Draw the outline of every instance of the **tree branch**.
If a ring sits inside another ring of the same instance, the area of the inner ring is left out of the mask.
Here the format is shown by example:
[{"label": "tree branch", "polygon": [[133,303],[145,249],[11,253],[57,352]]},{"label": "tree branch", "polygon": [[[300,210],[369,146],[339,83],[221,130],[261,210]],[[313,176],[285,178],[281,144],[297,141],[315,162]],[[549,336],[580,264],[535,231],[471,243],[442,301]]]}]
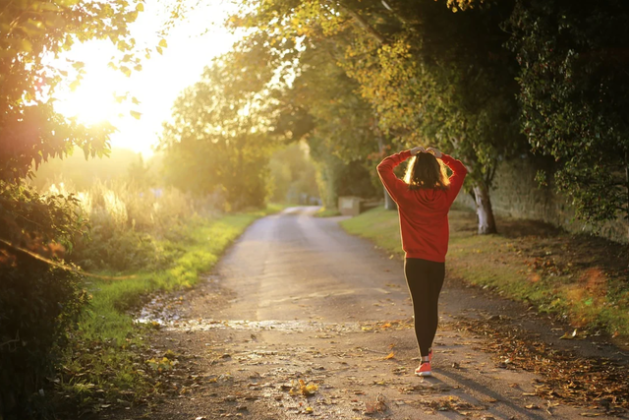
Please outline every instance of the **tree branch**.
[{"label": "tree branch", "polygon": [[78,268],[54,261],[29,250],[14,244],[10,241],[0,238],[0,243],[16,251],[26,254],[35,259],[54,267],[67,271],[73,272],[84,276],[101,279],[102,280],[123,280],[136,278],[136,275],[124,276],[104,276],[88,273]]},{"label": "tree branch", "polygon": [[354,21],[372,37],[378,44],[383,45],[387,43],[386,38],[372,26],[359,14],[341,1],[338,1],[338,6],[344,11],[352,17]]},{"label": "tree branch", "polygon": [[0,350],[3,347],[12,343],[16,343],[20,341],[19,339],[12,339],[14,340],[9,340],[2,343],[0,343]]}]

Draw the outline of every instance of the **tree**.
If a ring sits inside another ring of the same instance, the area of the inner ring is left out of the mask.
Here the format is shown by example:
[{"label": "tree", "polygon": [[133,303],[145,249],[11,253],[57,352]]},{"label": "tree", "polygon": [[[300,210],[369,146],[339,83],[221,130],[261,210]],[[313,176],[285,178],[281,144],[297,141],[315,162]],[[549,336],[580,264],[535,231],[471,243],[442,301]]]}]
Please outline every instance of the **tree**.
[{"label": "tree", "polygon": [[[122,56],[118,62],[138,63],[133,53],[134,43],[127,28],[144,6],[141,1],[113,0],[102,2],[78,0],[59,0],[52,2],[35,0],[3,1],[0,7],[0,417],[7,419],[26,418],[29,402],[45,382],[56,361],[54,348],[62,343],[67,333],[66,328],[73,323],[87,299],[79,277],[71,272],[48,264],[53,259],[62,259],[72,248],[72,238],[81,227],[74,212],[74,199],[56,196],[43,197],[24,186],[22,180],[31,174],[31,167],[56,156],[64,157],[77,145],[89,156],[105,154],[113,127],[109,125],[87,127],[54,112],[52,99],[55,88],[71,72],[48,64],[50,59],[69,49],[74,43],[95,39],[108,39],[118,47]],[[82,73],[82,62],[73,62],[72,67],[78,82]]]},{"label": "tree", "polygon": [[470,2],[459,2],[467,11],[455,14],[444,3],[427,0],[415,2],[348,1],[344,0],[303,2],[275,0],[255,3],[254,11],[247,7],[241,22],[246,25],[281,32],[285,36],[316,38],[323,36],[330,38],[344,54],[333,57],[358,84],[360,94],[371,107],[377,129],[383,138],[399,148],[436,142],[447,152],[455,151],[472,169],[471,177],[479,218],[479,233],[490,233],[496,231],[489,195],[497,163],[523,150],[524,140],[519,134],[517,125],[518,109],[514,96],[517,86],[513,80],[517,67],[509,52],[502,47],[508,36],[500,30],[499,24],[508,17],[512,6],[512,2],[487,2],[476,6]]},{"label": "tree", "polygon": [[[132,53],[135,42],[128,32],[128,24],[134,21],[143,7],[142,1],[113,0],[108,2],[94,2],[81,0],[48,2],[32,0],[4,2],[0,10],[0,179],[12,181],[27,176],[33,162],[36,166],[50,157],[63,156],[77,146],[90,156],[105,153],[109,136],[114,128],[109,124],[87,127],[54,112],[52,96],[55,88],[64,78],[70,77],[67,69],[57,68],[48,63],[50,58],[70,49],[74,43],[95,39],[110,39],[126,57],[121,58],[132,64],[138,64]],[[71,64],[76,73],[76,84],[81,79],[83,63],[75,62]]]},{"label": "tree", "polygon": [[[336,207],[337,197],[342,187],[339,177],[349,176],[347,170],[356,175],[357,179],[378,179],[370,176],[371,166],[376,166],[368,159],[379,146],[373,134],[373,118],[370,107],[357,95],[357,83],[346,76],[345,72],[331,60],[337,47],[326,39],[307,39],[302,42],[292,42],[281,34],[264,32],[264,36],[254,32],[255,43],[245,40],[251,47],[246,54],[266,56],[266,67],[258,68],[246,64],[250,61],[244,54],[238,62],[246,66],[243,72],[265,71],[269,67],[274,69],[275,100],[269,113],[272,117],[270,128],[279,142],[295,142],[305,138],[310,147],[311,156],[317,163],[318,179],[324,203],[328,207]],[[361,193],[371,195],[373,188],[360,188]],[[305,42],[309,47],[303,48]]]},{"label": "tree", "polygon": [[152,173],[151,163],[146,164],[141,154],[139,154],[135,161],[131,162],[127,169],[126,178],[132,183],[135,188],[142,190],[146,190],[151,187],[155,186],[156,180],[153,171]]},{"label": "tree", "polygon": [[[621,0],[603,0],[595,2],[576,2],[568,0],[519,0],[513,14],[506,26],[513,33],[509,46],[516,53],[520,66],[519,83],[520,87],[519,98],[522,108],[522,129],[535,152],[552,156],[558,163],[555,179],[557,187],[571,198],[578,217],[592,222],[629,217],[629,120],[626,113],[629,108],[629,80],[627,71],[629,40],[629,4]],[[544,181],[547,174],[540,174],[540,180]]]},{"label": "tree", "polygon": [[[270,101],[270,92],[266,87],[274,74],[269,70],[248,72],[242,66],[241,58],[244,53],[250,60],[249,65],[262,69],[266,68],[266,54],[247,54],[247,43],[240,43],[242,49],[214,60],[213,64],[205,70],[201,80],[186,90],[174,104],[172,121],[165,124],[160,147],[165,153],[163,166],[167,179],[179,188],[199,194],[207,194],[217,192],[224,194],[228,210],[237,210],[250,206],[262,207],[267,193],[267,165],[273,142],[269,132],[267,114]],[[260,40],[249,39],[253,46]]]},{"label": "tree", "polygon": [[[515,63],[502,47],[507,36],[500,31],[499,24],[509,15],[510,5],[506,2],[468,9],[463,13],[455,14],[438,2],[426,1],[417,3],[400,2],[387,8],[390,13],[387,19],[371,19],[373,31],[362,30],[362,36],[350,47],[345,65],[349,74],[360,82],[363,94],[378,111],[380,128],[398,144],[405,145],[435,143],[444,150],[460,157],[472,169],[470,177],[477,208],[480,234],[496,232],[489,191],[492,185],[498,163],[524,151],[525,143],[517,128],[518,107],[513,97],[518,88],[512,78],[516,71]],[[360,29],[367,23],[354,26]],[[376,30],[381,36],[372,35]]]},{"label": "tree", "polygon": [[[374,194],[373,183],[368,183],[359,188],[362,179],[372,180],[381,188],[379,181],[371,169],[375,164],[370,158],[379,150],[380,146],[374,131],[374,117],[370,106],[359,96],[357,83],[348,77],[345,72],[333,61],[335,45],[326,38],[303,40],[307,47],[300,55],[295,70],[296,76],[290,87],[284,91],[284,105],[290,109],[297,107],[309,116],[311,124],[310,130],[305,134],[312,151],[311,155],[318,165],[320,186],[326,207],[336,207],[339,195],[353,194],[368,197]],[[350,188],[352,183],[357,184],[355,189]]]},{"label": "tree", "polygon": [[303,198],[306,197],[308,203],[311,196],[315,198],[320,196],[319,190],[316,180],[316,170],[310,156],[309,148],[306,143],[302,141],[293,143],[274,152],[270,159],[270,175],[272,182],[272,193],[270,197],[274,202],[284,202],[296,204],[304,204]]}]

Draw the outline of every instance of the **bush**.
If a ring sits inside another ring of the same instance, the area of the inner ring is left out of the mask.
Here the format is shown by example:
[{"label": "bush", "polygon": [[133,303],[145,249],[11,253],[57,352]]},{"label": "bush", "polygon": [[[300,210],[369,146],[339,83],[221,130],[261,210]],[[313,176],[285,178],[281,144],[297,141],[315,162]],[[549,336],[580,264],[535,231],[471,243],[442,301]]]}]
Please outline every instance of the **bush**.
[{"label": "bush", "polygon": [[5,259],[11,258],[12,264],[0,264],[0,276],[2,280],[0,292],[0,412],[4,419],[31,417],[37,405],[40,389],[44,389],[51,383],[44,380],[53,375],[59,351],[65,341],[68,328],[76,319],[82,307],[87,301],[87,293],[82,289],[79,277],[65,270],[52,268],[47,264],[20,253],[10,254],[3,248]]},{"label": "bush", "polygon": [[51,384],[45,380],[54,370],[60,348],[67,336],[68,329],[77,320],[81,309],[87,301],[87,294],[81,286],[80,278],[71,271],[55,267],[39,259],[55,259],[62,256],[69,244],[68,238],[77,233],[80,227],[75,211],[76,207],[73,198],[54,195],[43,197],[20,185],[0,183],[0,229],[2,241],[0,245],[0,419],[22,419],[31,417],[36,410],[44,407],[37,404],[41,391]]},{"label": "bush", "polygon": [[[106,183],[96,182],[89,190],[76,192],[80,210],[80,217],[87,222],[87,229],[72,239],[74,246],[71,260],[87,270],[97,270],[104,269],[118,271],[139,270],[153,270],[169,266],[183,251],[171,243],[186,236],[181,231],[184,225],[199,213],[207,214],[215,211],[212,200],[198,200],[173,188],[157,189],[141,188],[131,182],[115,181]],[[68,196],[73,188],[60,181],[47,187],[47,190]]]}]

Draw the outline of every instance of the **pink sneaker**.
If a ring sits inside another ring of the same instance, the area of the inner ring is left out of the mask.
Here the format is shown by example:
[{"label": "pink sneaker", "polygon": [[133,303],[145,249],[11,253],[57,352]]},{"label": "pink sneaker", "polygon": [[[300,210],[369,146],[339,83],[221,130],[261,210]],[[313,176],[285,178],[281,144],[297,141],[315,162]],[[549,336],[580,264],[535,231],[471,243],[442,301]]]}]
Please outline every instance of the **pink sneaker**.
[{"label": "pink sneaker", "polygon": [[415,374],[418,376],[422,377],[427,376],[432,376],[430,362],[424,362],[415,370]]}]

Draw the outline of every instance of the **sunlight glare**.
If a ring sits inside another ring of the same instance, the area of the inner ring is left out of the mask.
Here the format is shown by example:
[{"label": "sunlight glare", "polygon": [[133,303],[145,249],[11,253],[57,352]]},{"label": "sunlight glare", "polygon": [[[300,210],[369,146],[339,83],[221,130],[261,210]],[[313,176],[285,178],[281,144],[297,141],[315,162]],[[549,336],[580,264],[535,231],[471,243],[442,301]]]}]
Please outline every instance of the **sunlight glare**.
[{"label": "sunlight glare", "polygon": [[[113,123],[118,118],[122,108],[115,98],[119,76],[113,70],[96,65],[89,68],[84,79],[75,91],[68,90],[56,103],[56,109],[65,116],[75,118],[81,123],[91,125],[107,121]],[[89,62],[89,57],[85,60]]]},{"label": "sunlight glare", "polygon": [[[134,71],[129,77],[107,66],[111,57],[117,54],[116,47],[107,42],[94,40],[81,44],[75,44],[71,51],[60,58],[59,63],[64,67],[63,61],[67,58],[85,63],[85,77],[75,91],[71,91],[67,86],[56,93],[55,110],[67,117],[76,117],[79,122],[90,125],[107,121],[118,129],[111,137],[111,146],[128,148],[150,156],[159,139],[163,122],[170,119],[173,103],[182,91],[199,80],[204,68],[215,57],[228,51],[238,36],[230,33],[222,26],[222,21],[236,5],[219,0],[212,0],[196,8],[196,13],[191,13],[177,22],[167,35],[168,48],[164,49],[163,54],[153,53],[151,58],[142,62],[143,71]],[[163,23],[164,4],[159,0],[146,0],[145,10],[131,28],[131,32],[141,48],[152,48],[160,42]],[[119,103],[115,97],[126,94],[128,98]],[[193,3],[197,0],[183,0]]]}]

